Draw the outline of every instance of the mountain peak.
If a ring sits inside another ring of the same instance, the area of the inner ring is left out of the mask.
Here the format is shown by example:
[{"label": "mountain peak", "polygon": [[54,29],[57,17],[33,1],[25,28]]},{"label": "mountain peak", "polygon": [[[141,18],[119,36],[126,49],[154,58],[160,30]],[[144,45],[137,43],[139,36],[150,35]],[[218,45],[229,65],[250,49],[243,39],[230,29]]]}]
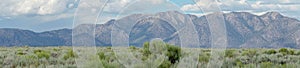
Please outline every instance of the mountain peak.
[{"label": "mountain peak", "polygon": [[265,13],[268,15],[282,15],[278,12],[272,11],[270,12]]},{"label": "mountain peak", "polygon": [[117,20],[114,19],[112,19],[110,20],[103,25],[110,25],[115,24],[113,23]]},{"label": "mountain peak", "polygon": [[164,11],[166,12],[161,12],[157,13],[158,15],[171,14],[183,14],[181,12],[177,11]]},{"label": "mountain peak", "polygon": [[272,19],[284,17],[283,15],[278,12],[277,12],[271,11],[273,12],[268,12],[261,16],[266,17],[271,17]]}]

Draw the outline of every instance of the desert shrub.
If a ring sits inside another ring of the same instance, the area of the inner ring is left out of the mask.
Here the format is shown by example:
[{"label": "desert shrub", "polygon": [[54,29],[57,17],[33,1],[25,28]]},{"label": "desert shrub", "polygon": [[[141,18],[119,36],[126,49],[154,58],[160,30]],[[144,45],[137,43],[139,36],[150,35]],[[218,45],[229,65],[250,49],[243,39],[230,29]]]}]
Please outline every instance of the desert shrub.
[{"label": "desert shrub", "polygon": [[[167,56],[169,61],[173,64],[179,61],[179,60],[181,56],[181,48],[177,46],[169,44],[166,44],[167,50],[166,56]],[[142,57],[142,60],[148,59],[146,58],[151,55],[151,53],[149,49],[150,42],[149,44],[149,42],[145,42],[143,46],[143,56],[145,57]]]},{"label": "desert shrub", "polygon": [[235,64],[234,65],[239,68],[243,67],[244,65],[239,59],[235,59]]},{"label": "desert shrub", "polygon": [[36,54],[38,58],[44,58],[49,59],[50,56],[50,52],[38,49],[39,50],[34,50],[34,54]]},{"label": "desert shrub", "polygon": [[211,52],[211,50],[209,49],[204,49],[200,51],[204,52]]},{"label": "desert shrub", "polygon": [[235,50],[231,49],[229,50],[225,50],[225,57],[227,57],[231,58],[235,57],[235,52],[234,54]]},{"label": "desert shrub", "polygon": [[106,57],[104,52],[100,52],[96,54],[98,55],[100,60],[105,60]]},{"label": "desert shrub", "polygon": [[54,48],[53,47],[53,51],[57,51],[56,52],[61,50],[62,49]]},{"label": "desert shrub", "polygon": [[287,55],[289,53],[288,49],[284,48],[282,48],[278,51],[284,55]]},{"label": "desert shrub", "polygon": [[135,50],[138,49],[134,46],[130,46],[131,51],[132,50]]},{"label": "desert shrub", "polygon": [[200,54],[198,60],[200,62],[204,63],[208,63],[210,58],[210,56],[206,54]]},{"label": "desert shrub", "polygon": [[259,55],[256,59],[257,63],[267,62],[271,61],[269,55],[267,54],[261,54],[263,55]]},{"label": "desert shrub", "polygon": [[111,50],[112,48],[111,47],[107,47],[107,49]]},{"label": "desert shrub", "polygon": [[164,60],[158,68],[170,68],[172,64],[170,61],[166,60]]},{"label": "desert shrub", "polygon": [[245,66],[240,68],[257,68],[257,65],[250,63],[252,64],[248,64],[244,65]]},{"label": "desert shrub", "polygon": [[144,56],[148,57],[151,53],[149,49],[150,42],[149,44],[149,42],[145,42],[143,45],[143,56]]},{"label": "desert shrub", "polygon": [[267,54],[276,54],[278,52],[276,50],[272,49],[270,50],[268,50],[263,53]]},{"label": "desert shrub", "polygon": [[17,54],[18,55],[25,55],[26,53],[22,51],[18,51]]},{"label": "desert shrub", "polygon": [[180,47],[168,44],[166,44],[167,46],[167,50],[168,50],[167,54],[166,54],[170,62],[173,64],[179,61],[180,57],[182,56],[181,52],[181,48]]},{"label": "desert shrub", "polygon": [[296,55],[300,55],[300,51],[299,50],[296,54]]},{"label": "desert shrub", "polygon": [[288,53],[290,55],[295,55],[295,53],[296,55],[295,50],[289,50]]},{"label": "desert shrub", "polygon": [[260,68],[273,68],[273,63],[269,62],[264,62],[260,64]]},{"label": "desert shrub", "polygon": [[67,59],[71,58],[75,58],[76,56],[73,51],[72,49],[69,49],[67,53],[63,56],[63,59],[67,60]]},{"label": "desert shrub", "polygon": [[118,63],[116,62],[111,63],[107,61],[101,60],[101,62],[104,68],[125,68],[123,67]]},{"label": "desert shrub", "polygon": [[252,49],[250,49],[246,51],[243,51],[242,56],[244,56],[253,57],[257,55],[257,51]]},{"label": "desert shrub", "polygon": [[233,68],[235,63],[235,60],[232,58],[228,58],[224,60],[222,65],[221,68]]}]

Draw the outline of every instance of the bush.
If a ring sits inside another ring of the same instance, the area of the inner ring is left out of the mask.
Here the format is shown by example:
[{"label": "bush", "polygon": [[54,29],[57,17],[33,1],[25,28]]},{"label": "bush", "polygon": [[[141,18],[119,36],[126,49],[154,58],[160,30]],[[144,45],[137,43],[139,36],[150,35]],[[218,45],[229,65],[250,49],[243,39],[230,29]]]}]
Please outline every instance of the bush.
[{"label": "bush", "polygon": [[267,54],[276,54],[278,52],[276,50],[272,49],[270,50],[268,50],[263,53]]},{"label": "bush", "polygon": [[300,55],[300,51],[299,50],[296,54],[296,55]]},{"label": "bush", "polygon": [[73,51],[72,49],[69,49],[67,53],[65,54],[63,58],[66,60],[70,58],[75,58],[76,56]]},{"label": "bush", "polygon": [[260,68],[273,68],[273,63],[269,62],[263,62],[262,64],[261,62]]},{"label": "bush", "polygon": [[288,49],[284,48],[282,48],[278,51],[284,55],[288,54],[289,53]]},{"label": "bush", "polygon": [[210,58],[210,56],[206,55],[204,55],[200,54],[198,60],[199,62],[208,63]]},{"label": "bush", "polygon": [[169,61],[173,64],[179,61],[180,57],[182,56],[181,52],[181,48],[180,47],[168,44],[166,44],[167,46],[168,53],[167,54]]},{"label": "bush", "polygon": [[[169,61],[173,64],[179,61],[179,60],[181,56],[181,48],[180,47],[168,44],[166,44],[167,50],[166,56],[167,56]],[[150,53],[149,47],[150,43],[149,42],[145,42],[143,46],[144,46],[143,49],[143,54],[144,58],[143,56],[142,60],[146,60],[148,57],[149,56],[151,55],[151,51]]]},{"label": "bush", "polygon": [[100,60],[105,60],[106,56],[105,58],[105,53],[104,52],[100,52],[96,54],[98,55]]},{"label": "bush", "polygon": [[49,59],[50,55],[50,52],[42,50],[37,49],[39,50],[34,50],[34,54],[36,54],[38,58],[44,58]]},{"label": "bush", "polygon": [[231,58],[235,57],[235,53],[234,55],[235,50],[231,49],[232,50],[225,50],[225,57],[227,57]]},{"label": "bush", "polygon": [[289,50],[288,53],[290,55],[295,55],[295,50]]},{"label": "bush", "polygon": [[143,46],[143,56],[144,56],[148,57],[151,53],[149,49],[150,42],[149,44],[149,42],[145,42]]},{"label": "bush", "polygon": [[257,55],[257,51],[255,50],[249,49],[251,50],[243,51],[242,56],[244,56],[253,57]]}]

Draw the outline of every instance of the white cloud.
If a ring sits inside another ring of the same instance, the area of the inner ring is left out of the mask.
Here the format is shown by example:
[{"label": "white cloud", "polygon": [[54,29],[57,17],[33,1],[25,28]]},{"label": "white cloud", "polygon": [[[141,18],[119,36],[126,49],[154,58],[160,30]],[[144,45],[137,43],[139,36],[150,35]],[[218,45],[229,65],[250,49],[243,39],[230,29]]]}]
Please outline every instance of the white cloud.
[{"label": "white cloud", "polygon": [[[219,1],[214,3],[218,3],[219,7],[224,11],[248,11],[250,10],[254,12],[262,12],[271,10],[278,11],[282,11],[286,12],[293,11],[300,11],[300,1],[298,0],[255,0],[257,1],[249,0],[217,0]],[[197,0],[196,3],[197,4],[188,4],[181,7],[181,10],[188,12],[192,11],[196,11],[200,12],[201,10],[197,7],[199,6],[203,9],[216,9],[214,8],[207,8],[205,7],[209,7],[210,2],[204,2],[207,1],[215,1],[213,0]]]},{"label": "white cloud", "polygon": [[0,10],[0,16],[10,16],[27,15],[29,14],[34,15],[45,15],[61,13],[69,9],[68,6],[70,4],[74,3],[74,0],[6,0],[1,2],[0,8],[2,8],[2,10]]},{"label": "white cloud", "polygon": [[154,10],[151,12],[155,12],[157,10],[165,10],[160,8],[161,7],[168,7],[164,9],[169,9],[169,8],[173,9],[174,7],[175,6],[170,6],[171,2],[169,2],[166,0],[110,0],[107,4],[104,9],[104,12],[111,13],[117,13],[125,10],[128,11],[137,11],[150,10]]},{"label": "white cloud", "polygon": [[199,7],[195,4],[186,4],[188,5],[184,5],[181,9],[183,11],[200,11],[201,10],[200,7]]}]

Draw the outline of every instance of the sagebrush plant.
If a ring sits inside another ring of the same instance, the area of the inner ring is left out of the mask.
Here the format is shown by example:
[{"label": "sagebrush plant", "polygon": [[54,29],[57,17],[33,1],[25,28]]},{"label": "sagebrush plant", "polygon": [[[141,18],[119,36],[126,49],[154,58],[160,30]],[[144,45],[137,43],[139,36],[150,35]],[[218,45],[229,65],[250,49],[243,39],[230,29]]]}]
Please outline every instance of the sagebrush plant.
[{"label": "sagebrush plant", "polygon": [[[76,64],[75,60],[77,57],[76,53],[73,52],[72,47],[64,46],[59,47],[0,47],[0,68],[58,68],[76,68]],[[300,50],[296,49],[283,48],[277,49],[268,49],[252,48],[247,49],[229,49],[225,50],[225,58],[227,58],[223,60],[223,68],[300,68]],[[199,68],[206,67],[208,63],[211,56],[211,50],[206,48],[197,48],[197,50],[188,49],[183,49],[178,46],[170,44],[166,44],[167,49],[167,53],[164,55],[168,57],[159,65],[159,68],[176,68],[177,65],[181,58],[185,57],[187,55],[191,52],[199,52],[199,56],[196,60],[199,62],[198,65]],[[104,68],[125,68],[118,60],[115,55],[111,47],[97,47],[97,57],[95,57],[100,59],[94,62],[100,62]],[[147,41],[142,47],[138,47],[130,46],[129,49],[135,54],[135,58],[139,58],[144,61],[149,58],[149,56],[153,55],[149,49],[150,44]],[[143,65],[137,65],[138,68]]]}]

